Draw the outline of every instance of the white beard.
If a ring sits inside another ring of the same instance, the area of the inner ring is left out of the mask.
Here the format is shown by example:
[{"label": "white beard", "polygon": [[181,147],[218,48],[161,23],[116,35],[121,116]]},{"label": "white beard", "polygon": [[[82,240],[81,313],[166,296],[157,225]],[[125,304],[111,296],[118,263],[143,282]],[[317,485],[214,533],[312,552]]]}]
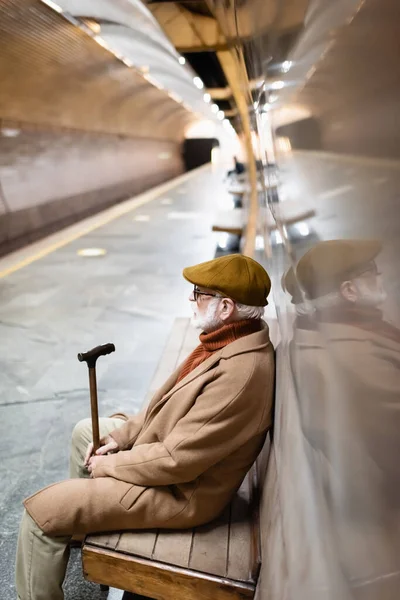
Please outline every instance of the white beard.
[{"label": "white beard", "polygon": [[378,307],[384,303],[387,297],[386,293],[378,280],[376,286],[372,287],[366,282],[361,278],[353,279],[353,282],[356,287],[359,296],[357,302],[356,300],[356,305],[360,306],[371,307]]},{"label": "white beard", "polygon": [[197,306],[196,302],[192,304],[193,315],[191,319],[191,324],[194,328],[199,329],[207,333],[208,333],[217,329],[224,325],[223,321],[216,316],[217,309],[219,302],[220,298],[213,298],[208,305],[207,310],[205,315],[200,315],[196,312]]}]

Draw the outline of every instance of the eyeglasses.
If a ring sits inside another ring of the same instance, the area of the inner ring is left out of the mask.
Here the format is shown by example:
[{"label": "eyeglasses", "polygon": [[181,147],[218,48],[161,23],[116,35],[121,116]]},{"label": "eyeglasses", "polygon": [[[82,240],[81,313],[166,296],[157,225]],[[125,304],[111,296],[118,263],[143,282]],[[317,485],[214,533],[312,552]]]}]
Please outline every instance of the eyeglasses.
[{"label": "eyeglasses", "polygon": [[210,293],[202,292],[195,286],[194,285],[193,293],[194,301],[197,301],[200,295],[201,296],[218,297],[222,297],[218,294],[214,294]]},{"label": "eyeglasses", "polygon": [[372,262],[363,270],[359,272],[356,276],[357,277],[369,277],[374,276],[378,277],[382,275],[383,274],[379,271],[377,266],[375,262]]}]

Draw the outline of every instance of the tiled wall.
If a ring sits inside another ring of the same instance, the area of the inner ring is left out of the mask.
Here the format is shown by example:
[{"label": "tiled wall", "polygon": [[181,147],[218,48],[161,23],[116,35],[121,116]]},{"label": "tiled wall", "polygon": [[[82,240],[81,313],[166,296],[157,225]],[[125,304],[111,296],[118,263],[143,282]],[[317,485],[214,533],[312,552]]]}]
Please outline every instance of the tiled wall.
[{"label": "tiled wall", "polygon": [[100,209],[151,187],[182,173],[184,168],[179,143],[153,139],[130,138],[121,136],[80,132],[69,130],[47,131],[30,128],[14,123],[3,127],[3,134],[0,138],[0,253],[7,251]]}]

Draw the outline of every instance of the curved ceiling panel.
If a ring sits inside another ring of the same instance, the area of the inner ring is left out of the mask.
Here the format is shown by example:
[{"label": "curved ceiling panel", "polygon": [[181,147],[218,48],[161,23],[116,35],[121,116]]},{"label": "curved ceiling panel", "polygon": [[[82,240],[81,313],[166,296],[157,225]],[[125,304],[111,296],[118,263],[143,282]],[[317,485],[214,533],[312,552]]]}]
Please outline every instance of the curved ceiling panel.
[{"label": "curved ceiling panel", "polygon": [[[170,97],[167,92],[151,85],[146,79],[92,39],[78,27],[37,0],[26,0],[22,3],[16,0],[0,0],[0,118],[63,127],[164,139],[182,139],[186,125],[195,119],[194,115]],[[158,119],[157,128],[153,123]]]},{"label": "curved ceiling panel", "polygon": [[[209,105],[204,101],[202,87],[197,87],[194,80],[196,74],[185,62],[151,13],[140,0],[56,0],[63,12],[70,15],[84,23],[89,23],[89,28],[104,40],[111,49],[127,59],[133,65],[137,68],[145,68],[147,73],[161,86],[171,93],[180,98],[190,109],[208,119],[217,120]],[[201,85],[197,78],[196,82]]]}]

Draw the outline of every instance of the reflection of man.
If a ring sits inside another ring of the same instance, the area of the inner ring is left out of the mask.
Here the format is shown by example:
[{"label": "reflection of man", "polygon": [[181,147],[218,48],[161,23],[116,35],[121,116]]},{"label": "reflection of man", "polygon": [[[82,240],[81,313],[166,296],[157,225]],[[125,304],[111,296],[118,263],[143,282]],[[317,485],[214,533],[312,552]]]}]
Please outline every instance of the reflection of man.
[{"label": "reflection of man", "polygon": [[296,269],[297,279],[313,307],[314,333],[307,339],[295,333],[292,354],[300,397],[302,424],[307,439],[321,460],[315,462],[319,467],[331,524],[330,534],[336,547],[336,554],[351,593],[349,597],[376,600],[396,600],[400,595],[400,473],[398,465],[400,446],[400,330],[384,321],[380,307],[386,297],[375,260],[381,249],[379,242],[358,240],[334,240],[319,243],[303,256]]},{"label": "reflection of man", "polygon": [[274,373],[274,356],[267,327],[262,318],[270,289],[270,280],[263,267],[251,259],[240,255],[229,255],[183,270],[184,277],[195,286],[189,298],[192,304],[194,324],[202,329],[200,344],[157,393],[146,410],[125,422],[120,419],[102,419],[102,446],[95,456],[91,456],[90,431],[84,421],[75,428],[71,456],[71,475],[77,477],[45,488],[25,501],[26,512],[22,518],[17,557],[17,592],[20,600],[59,600],[63,598],[62,586],[68,559],[68,543],[71,535],[93,532],[149,528],[190,528],[212,520],[223,510],[240,484],[260,450],[270,424]]},{"label": "reflection of man", "polygon": [[310,320],[310,314],[312,310],[309,303],[305,302],[304,297],[297,280],[293,267],[290,267],[284,274],[281,279],[281,286],[284,291],[288,293],[291,298],[291,303],[295,311],[295,320],[293,324],[293,330],[302,329],[308,329],[313,326]]}]

